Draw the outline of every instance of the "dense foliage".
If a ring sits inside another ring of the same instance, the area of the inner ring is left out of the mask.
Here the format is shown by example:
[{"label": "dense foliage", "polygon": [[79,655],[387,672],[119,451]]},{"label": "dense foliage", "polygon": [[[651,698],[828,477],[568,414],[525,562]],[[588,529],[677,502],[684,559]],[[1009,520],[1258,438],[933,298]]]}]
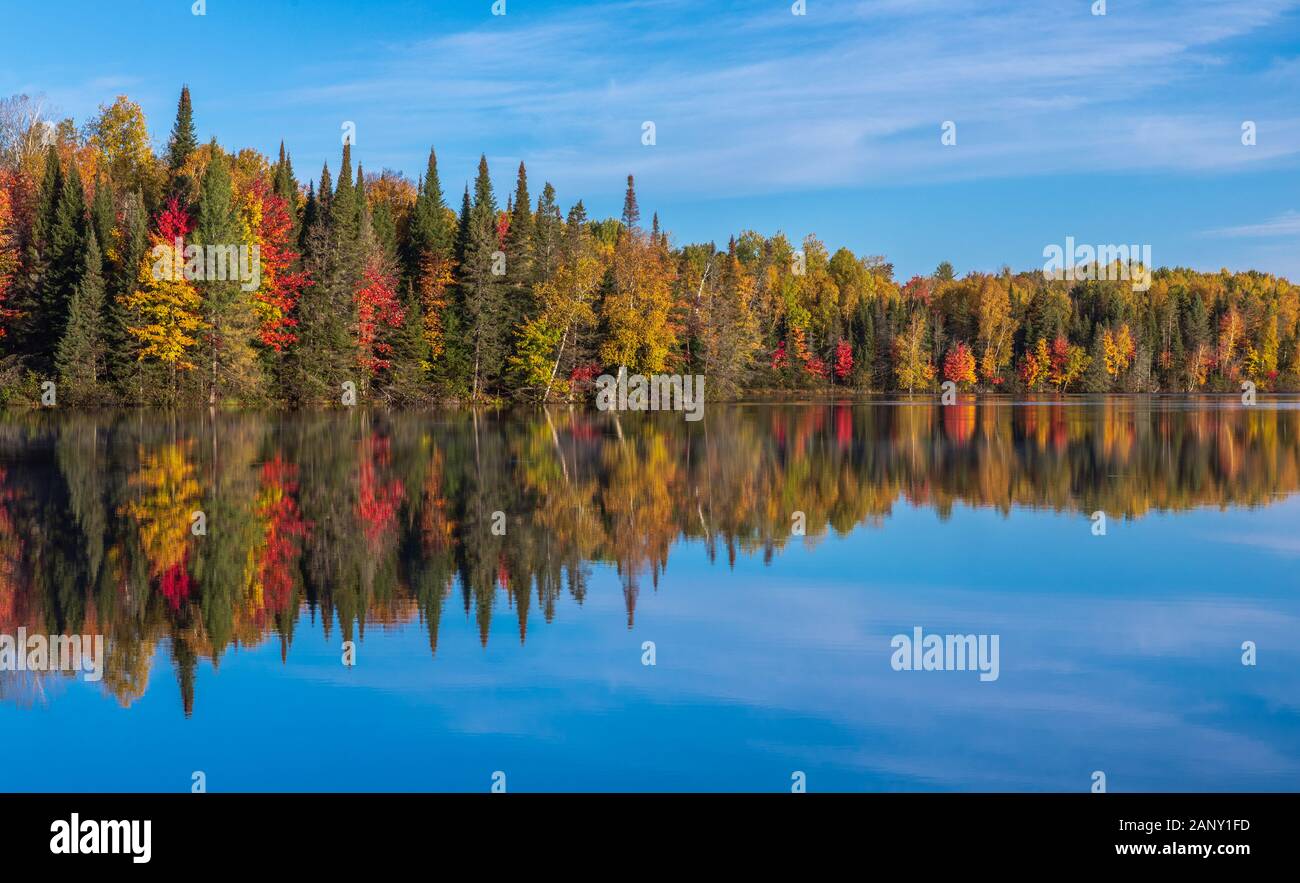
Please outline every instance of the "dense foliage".
[{"label": "dense foliage", "polygon": [[[36,402],[43,382],[56,380],[60,403],[336,404],[349,382],[361,401],[398,403],[488,399],[563,400],[587,396],[593,376],[621,365],[636,373],[703,374],[712,399],[779,390],[928,391],[947,380],[980,391],[1237,391],[1246,379],[1264,390],[1300,387],[1300,287],[1265,273],[1155,268],[1148,288],[1125,281],[1049,279],[1042,271],[956,274],[945,261],[932,275],[900,282],[885,258],[829,250],[812,235],[799,243],[746,230],[726,243],[673,246],[655,214],[646,230],[630,175],[621,219],[592,220],[579,200],[565,213],[548,183],[533,202],[523,163],[504,207],[499,206],[485,157],[455,211],[444,199],[435,153],[415,183],[397,172],[365,173],[344,144],[339,165],[302,185],[283,146],[277,159],[196,141],[190,92],[184,89],[166,151],[154,154],[142,110],[123,95],[83,126],[41,120],[38,105],[21,96],[0,103],[0,393],[7,402]],[[257,247],[256,286],[228,278],[158,277],[155,247],[171,245],[179,257],[188,248]]]}]

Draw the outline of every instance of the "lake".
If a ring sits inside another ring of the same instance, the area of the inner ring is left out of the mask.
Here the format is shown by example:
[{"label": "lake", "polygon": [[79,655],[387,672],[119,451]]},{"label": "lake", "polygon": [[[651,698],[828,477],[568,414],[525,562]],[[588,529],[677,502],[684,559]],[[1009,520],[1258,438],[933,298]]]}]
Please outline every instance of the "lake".
[{"label": "lake", "polygon": [[[709,406],[703,419],[565,409],[428,413],[7,412],[0,417],[0,635],[104,635],[102,671],[0,671],[0,791],[189,791],[197,776],[210,791],[351,790],[640,790],[815,791],[1088,791],[1103,773],[1107,790],[1300,790],[1300,408],[1295,397],[1266,397],[1251,408],[1230,397],[999,400],[943,407],[927,401]],[[984,638],[997,668],[952,659],[950,635]],[[948,642],[933,667],[907,645],[917,634]]]}]

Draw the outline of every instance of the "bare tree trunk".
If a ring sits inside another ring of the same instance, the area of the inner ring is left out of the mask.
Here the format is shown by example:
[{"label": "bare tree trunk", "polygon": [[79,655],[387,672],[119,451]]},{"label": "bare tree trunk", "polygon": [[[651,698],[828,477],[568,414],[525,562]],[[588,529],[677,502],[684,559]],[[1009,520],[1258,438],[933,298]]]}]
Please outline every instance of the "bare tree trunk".
[{"label": "bare tree trunk", "polygon": [[544,393],[543,402],[549,400],[549,395],[560,363],[567,339],[569,328],[570,327],[566,325],[554,365]]}]

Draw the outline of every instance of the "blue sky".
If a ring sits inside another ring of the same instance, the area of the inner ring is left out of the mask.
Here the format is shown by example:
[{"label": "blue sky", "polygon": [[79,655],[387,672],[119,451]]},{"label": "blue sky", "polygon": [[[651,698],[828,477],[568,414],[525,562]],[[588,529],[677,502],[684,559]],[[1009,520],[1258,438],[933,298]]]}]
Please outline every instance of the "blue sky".
[{"label": "blue sky", "polygon": [[[464,2],[253,2],[206,0],[206,16],[191,14],[191,1],[6,3],[6,47],[0,58],[0,93],[43,94],[51,107],[82,122],[121,92],[142,103],[158,146],[165,142],[182,82],[193,89],[199,135],[272,153],[284,137],[301,177],[314,176],[326,158],[336,168],[342,122],[357,124],[356,154],[369,171],[389,167],[417,176],[431,143],[437,146],[444,185],[454,202],[480,151],[487,153],[502,202],[520,159],[527,163],[535,196],[543,180],[554,182],[564,206],[581,197],[594,215],[618,214],[625,174],[635,173],[643,214],[656,209],[677,243],[724,238],[742,229],[818,235],[830,246],[886,256],[904,278],[950,259],[959,271],[1040,267],[1044,247],[1057,242],[1150,243],[1155,264],[1272,271],[1300,278],[1300,0],[1109,1],[1106,16],[1092,16],[1089,0],[889,0],[859,3],[806,0],[807,15],[793,16],[787,0],[577,3],[506,0],[506,16],[493,16],[491,0]],[[1249,119],[1257,125],[1257,144],[1241,144],[1241,125]],[[939,143],[943,122],[957,125],[955,146]],[[655,122],[656,145],[642,145],[643,122]]]}]

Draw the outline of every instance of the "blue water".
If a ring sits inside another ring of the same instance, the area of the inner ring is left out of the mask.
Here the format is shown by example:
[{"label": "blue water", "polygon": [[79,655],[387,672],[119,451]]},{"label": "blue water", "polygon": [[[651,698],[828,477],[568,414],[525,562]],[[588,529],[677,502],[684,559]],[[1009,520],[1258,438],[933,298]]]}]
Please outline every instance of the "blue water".
[{"label": "blue water", "polygon": [[[143,694],[124,705],[101,685],[57,676],[35,700],[0,703],[0,790],[186,791],[201,770],[209,791],[486,791],[500,770],[510,791],[671,790],[783,791],[801,770],[811,791],[1086,791],[1101,770],[1111,791],[1300,789],[1300,576],[1300,500],[1283,492],[1262,505],[1203,505],[1108,518],[1106,535],[1094,537],[1088,513],[1017,504],[1007,513],[958,499],[944,518],[930,505],[895,499],[885,516],[788,544],[764,564],[762,552],[708,557],[703,539],[678,535],[656,584],[641,574],[631,627],[624,583],[611,561],[590,561],[584,598],[560,597],[550,623],[534,597],[524,640],[510,594],[498,587],[486,646],[457,586],[449,589],[432,654],[427,624],[415,617],[402,624],[367,623],[352,667],[343,666],[339,626],[324,635],[321,612],[304,601],[284,661],[278,634],[197,663],[192,713],[183,714],[168,640],[158,643]],[[929,632],[1000,635],[1000,676],[984,683],[974,671],[893,671],[889,639],[916,626]],[[1258,664],[1242,665],[1242,642],[1256,642]],[[655,643],[655,665],[642,664],[646,641]]]}]

